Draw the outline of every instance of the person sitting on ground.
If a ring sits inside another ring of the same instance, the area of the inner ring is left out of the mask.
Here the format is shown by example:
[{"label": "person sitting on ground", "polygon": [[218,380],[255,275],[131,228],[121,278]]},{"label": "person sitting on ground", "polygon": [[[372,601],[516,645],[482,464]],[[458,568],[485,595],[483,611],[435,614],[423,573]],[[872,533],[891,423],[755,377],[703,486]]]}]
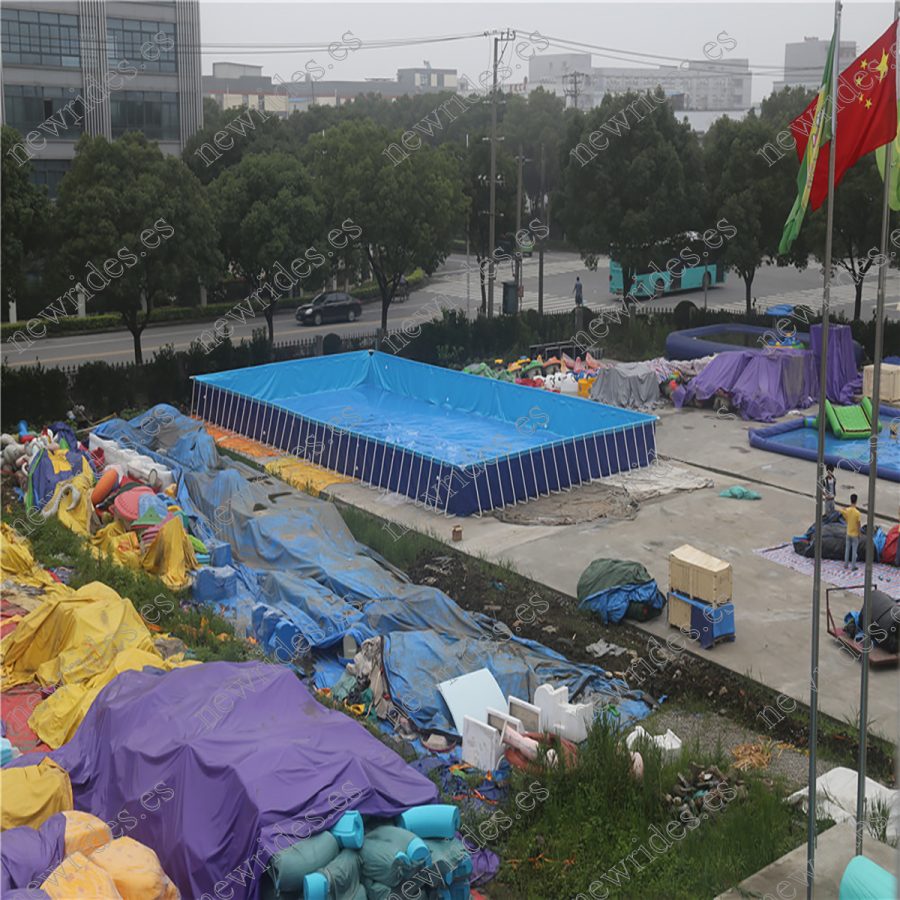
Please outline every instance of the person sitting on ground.
[{"label": "person sitting on ground", "polygon": [[856,571],[858,567],[856,566],[860,533],[861,516],[856,504],[858,499],[857,494],[850,495],[850,505],[839,510],[846,521],[847,527],[845,543],[844,566],[845,570],[852,562],[852,571]]}]

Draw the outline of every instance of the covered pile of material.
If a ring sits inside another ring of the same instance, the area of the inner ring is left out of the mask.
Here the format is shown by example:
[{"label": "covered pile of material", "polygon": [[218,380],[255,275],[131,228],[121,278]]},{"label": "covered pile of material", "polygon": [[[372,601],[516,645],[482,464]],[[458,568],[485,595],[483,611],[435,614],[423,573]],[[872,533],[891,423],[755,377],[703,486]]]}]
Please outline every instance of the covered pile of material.
[{"label": "covered pile of material", "polygon": [[[822,559],[844,561],[846,530],[846,521],[837,513],[833,520],[822,525]],[[815,522],[803,534],[792,538],[794,552],[806,558],[812,559],[815,555]],[[875,561],[896,565],[895,558],[887,547],[887,533],[877,525],[874,539]],[[860,536],[856,562],[865,562],[865,545],[866,525],[861,525]],[[896,555],[896,542],[892,546]]]},{"label": "covered pile of material", "polygon": [[4,832],[0,888],[5,896],[12,890],[42,890],[45,896],[67,900],[77,897],[135,900],[180,900],[180,893],[166,874],[153,850],[127,836],[114,837],[109,825],[95,816],[81,811],[55,813],[38,827],[17,827]]},{"label": "covered pile of material", "polygon": [[794,409],[805,408],[813,402],[818,388],[818,378],[813,355],[808,351],[778,350],[746,350],[722,353],[716,356],[700,375],[690,381],[685,387],[674,392],[672,398],[676,407],[702,404],[716,397],[723,397],[743,418],[758,421],[771,421]]},{"label": "covered pile of material", "polygon": [[634,561],[600,558],[593,561],[585,570],[579,579],[577,593],[580,608],[590,610],[599,614],[603,624],[616,624],[626,617],[642,621],[658,616],[665,604],[665,597],[643,565]]},{"label": "covered pile of material", "polygon": [[[231,461],[219,460],[212,441],[199,424],[168,407],[157,407],[171,417],[173,423],[143,451],[178,471],[178,501],[198,534],[228,541],[234,560],[227,589],[216,602],[244,626],[264,650],[283,662],[302,660],[314,667],[316,687],[331,688],[346,674],[341,643],[348,635],[358,644],[378,637],[378,652],[364,678],[391,699],[377,710],[387,716],[394,706],[423,736],[433,732],[459,738],[433,674],[440,669],[447,678],[488,667],[505,695],[530,697],[541,683],[567,685],[574,700],[625,692],[620,711],[626,719],[643,717],[649,710],[641,695],[611,681],[601,667],[572,663],[548,647],[515,636],[498,645],[493,621],[484,616],[469,614],[438,589],[413,584],[354,539],[334,507]],[[141,441],[141,416],[130,423],[114,420],[100,427],[102,438]]]},{"label": "covered pile of material", "polygon": [[[400,757],[347,716],[321,706],[287,666],[214,662],[166,672],[155,669],[123,672],[99,694],[71,742],[47,755],[70,775],[76,806],[110,822],[126,809],[130,820],[118,819],[133,838],[155,849],[164,869],[186,897],[213,894],[216,882],[227,881],[238,897],[257,897],[259,878],[272,855],[305,836],[331,828],[349,807],[364,816],[393,817],[414,806],[433,802],[438,792],[430,780],[409,768]],[[34,752],[11,762],[10,767],[32,766],[45,756]]]},{"label": "covered pile of material", "polygon": [[27,723],[38,737],[50,747],[58,747],[71,738],[99,691],[121,672],[152,666],[162,670],[189,664],[180,653],[166,660],[160,655],[144,622],[129,600],[102,583],[94,582],[76,590],[57,583],[45,591],[38,606],[19,621],[14,631],[5,637],[0,645],[3,662],[2,685],[4,690],[34,682],[45,688],[57,689],[36,706]]}]

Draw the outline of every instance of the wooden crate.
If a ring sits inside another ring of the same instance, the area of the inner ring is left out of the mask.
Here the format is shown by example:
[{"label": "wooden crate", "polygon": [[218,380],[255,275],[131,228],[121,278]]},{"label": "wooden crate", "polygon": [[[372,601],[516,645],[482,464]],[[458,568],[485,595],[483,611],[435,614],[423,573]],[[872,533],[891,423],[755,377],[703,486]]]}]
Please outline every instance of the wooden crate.
[{"label": "wooden crate", "polygon": [[[885,402],[892,403],[900,401],[900,365],[883,364],[881,368],[880,399]],[[864,367],[863,395],[872,398],[873,392],[874,365]]]},{"label": "wooden crate", "polygon": [[691,626],[692,607],[689,601],[680,598],[672,593],[668,593],[667,612],[668,624],[672,627],[678,628],[684,633],[689,633]]},{"label": "wooden crate", "polygon": [[732,601],[732,569],[730,564],[703,552],[692,546],[685,544],[669,553],[669,590],[678,592],[713,605]]}]

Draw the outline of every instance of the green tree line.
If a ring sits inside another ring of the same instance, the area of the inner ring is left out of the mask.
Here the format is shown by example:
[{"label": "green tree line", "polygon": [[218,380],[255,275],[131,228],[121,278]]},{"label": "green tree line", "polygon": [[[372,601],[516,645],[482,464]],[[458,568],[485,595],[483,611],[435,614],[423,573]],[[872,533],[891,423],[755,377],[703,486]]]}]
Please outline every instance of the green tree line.
[{"label": "green tree line", "polygon": [[[381,292],[382,328],[402,276],[418,268],[431,274],[466,238],[481,272],[482,309],[485,305],[485,261],[491,256],[488,227],[490,96],[446,93],[388,100],[371,94],[337,107],[315,106],[284,119],[256,110],[223,110],[204,100],[205,124],[179,157],[167,157],[140,133],[129,133],[115,141],[83,135],[54,202],[31,182],[29,169],[8,152],[21,137],[6,125],[2,131],[3,241],[4,300],[17,298],[19,318],[73,314],[80,290],[90,312],[117,312],[133,336],[136,360],[141,361],[141,335],[155,307],[199,304],[201,287],[220,300],[229,283],[267,300],[263,306],[270,343],[274,338],[274,313],[286,279],[306,293],[337,279],[349,284],[373,277]],[[590,268],[613,247],[624,271],[625,292],[646,262],[649,248],[690,232],[703,233],[725,218],[737,232],[722,248],[722,263],[744,281],[749,312],[754,275],[764,265],[807,267],[812,259],[824,265],[824,208],[811,215],[788,257],[776,252],[782,227],[796,192],[797,158],[789,146],[788,123],[806,107],[810,94],[793,88],[772,96],[741,121],[720,117],[702,137],[663,99],[654,94],[606,95],[599,107],[586,112],[565,107],[562,99],[540,89],[526,96],[498,96],[497,236],[512,234],[518,221],[535,222],[578,251]],[[871,156],[849,172],[837,191],[833,261],[856,287],[856,318],[860,315],[862,289],[878,250],[881,186]]]}]

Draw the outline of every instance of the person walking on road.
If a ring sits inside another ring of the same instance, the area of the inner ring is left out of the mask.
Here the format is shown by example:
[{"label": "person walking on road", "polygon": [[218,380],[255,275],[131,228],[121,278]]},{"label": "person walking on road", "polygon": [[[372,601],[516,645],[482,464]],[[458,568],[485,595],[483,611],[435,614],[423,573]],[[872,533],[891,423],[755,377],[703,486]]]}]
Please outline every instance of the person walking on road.
[{"label": "person walking on road", "polygon": [[858,498],[856,493],[850,495],[850,506],[841,509],[841,513],[845,520],[847,527],[845,541],[844,566],[845,570],[852,563],[852,572],[857,570],[857,558],[860,534],[861,516],[856,505]]},{"label": "person walking on road", "polygon": [[580,280],[580,276],[576,276],[576,281],[574,287],[574,293],[576,306],[582,306],[583,302],[583,285]]}]

